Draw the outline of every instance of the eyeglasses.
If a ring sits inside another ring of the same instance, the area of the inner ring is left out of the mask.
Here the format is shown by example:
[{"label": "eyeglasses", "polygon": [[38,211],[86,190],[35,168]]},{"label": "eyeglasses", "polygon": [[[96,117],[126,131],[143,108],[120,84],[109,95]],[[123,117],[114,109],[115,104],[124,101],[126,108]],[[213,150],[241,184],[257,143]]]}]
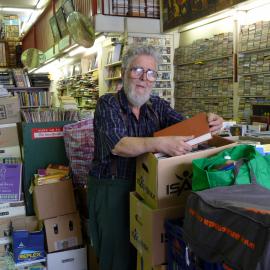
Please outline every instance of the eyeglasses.
[{"label": "eyeglasses", "polygon": [[158,73],[155,71],[151,69],[147,69],[145,72],[144,68],[140,67],[134,67],[130,68],[130,77],[134,79],[142,78],[140,77],[143,76],[144,73],[146,73],[146,77],[148,81],[153,82],[158,78]]}]

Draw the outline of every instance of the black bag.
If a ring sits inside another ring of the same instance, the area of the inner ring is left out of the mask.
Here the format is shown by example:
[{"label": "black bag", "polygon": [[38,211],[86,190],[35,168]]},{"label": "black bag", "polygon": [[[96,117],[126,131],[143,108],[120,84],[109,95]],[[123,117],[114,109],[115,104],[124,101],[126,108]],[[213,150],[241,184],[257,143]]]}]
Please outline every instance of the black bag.
[{"label": "black bag", "polygon": [[256,180],[253,173],[250,171],[252,182],[251,184],[237,185],[215,188],[196,192],[192,192],[187,201],[184,223],[184,238],[194,252],[203,259],[210,262],[224,262],[235,270],[270,270],[270,190],[256,184]]}]

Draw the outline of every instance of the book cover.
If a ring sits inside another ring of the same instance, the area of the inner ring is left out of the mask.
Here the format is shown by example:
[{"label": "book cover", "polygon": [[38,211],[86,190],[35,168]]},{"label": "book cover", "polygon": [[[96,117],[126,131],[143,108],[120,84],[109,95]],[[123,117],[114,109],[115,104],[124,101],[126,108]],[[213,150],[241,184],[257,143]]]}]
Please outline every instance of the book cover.
[{"label": "book cover", "polygon": [[194,145],[212,138],[209,128],[208,119],[207,120],[207,115],[204,111],[192,117],[161,130],[154,133],[154,137],[163,136],[194,136],[196,137],[188,142],[190,145]]},{"label": "book cover", "polygon": [[21,163],[17,164],[7,164],[1,163],[0,166],[0,203],[10,202],[14,201],[18,201],[20,200],[21,192],[21,183],[22,165]]}]

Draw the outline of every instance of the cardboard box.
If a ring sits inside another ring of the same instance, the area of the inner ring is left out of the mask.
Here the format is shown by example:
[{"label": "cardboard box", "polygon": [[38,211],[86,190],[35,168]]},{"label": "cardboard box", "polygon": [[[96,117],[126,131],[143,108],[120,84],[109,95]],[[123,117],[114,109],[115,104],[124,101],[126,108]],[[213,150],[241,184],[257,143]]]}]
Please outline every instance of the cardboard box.
[{"label": "cardboard box", "polygon": [[166,264],[162,265],[155,266],[151,266],[149,262],[139,254],[137,254],[137,265],[136,270],[167,270],[167,266]]},{"label": "cardboard box", "polygon": [[59,216],[76,212],[75,198],[74,197],[72,182],[69,180],[63,181],[56,183],[43,185],[34,187],[33,196],[33,200],[35,212],[38,219],[41,220],[52,218]]},{"label": "cardboard box", "polygon": [[36,216],[21,216],[17,217],[18,216],[11,218],[11,224],[12,230],[21,230],[34,231],[39,230],[39,225],[40,225],[38,220],[37,220]]},{"label": "cardboard box", "polygon": [[217,153],[227,148],[234,147],[236,143],[226,139],[216,136],[207,143],[211,146],[216,146],[206,150],[194,152],[185,155],[165,158],[158,158],[152,153],[147,153],[138,157],[136,163],[136,192],[144,199],[147,204],[153,208],[160,208],[180,204],[184,204],[191,190],[192,168],[192,160],[199,158],[208,157]]},{"label": "cardboard box", "polygon": [[17,124],[15,123],[11,123],[13,124],[4,124],[0,125],[0,158],[9,157],[16,157],[21,158],[21,152],[19,142]]},{"label": "cardboard box", "polygon": [[17,264],[23,265],[23,264],[35,261],[39,262],[41,261],[45,261],[46,255],[44,245],[44,233],[43,231],[39,231],[31,232],[24,230],[20,230],[16,231],[13,231],[12,236],[13,242],[13,246],[14,262]]},{"label": "cardboard box", "polygon": [[0,124],[4,124],[21,122],[20,113],[20,109],[18,96],[10,96],[8,97],[1,97],[0,100]]},{"label": "cardboard box", "polygon": [[8,218],[18,216],[24,216],[26,215],[26,211],[25,206],[23,201],[18,201],[20,202],[16,202],[2,203],[0,205],[0,219],[3,218]]},{"label": "cardboard box", "polygon": [[145,258],[149,263],[150,265],[155,266],[160,265],[166,263],[166,238],[164,226],[165,219],[169,219],[181,217],[184,215],[184,206],[174,206],[167,208],[157,209],[153,209],[148,206],[139,196],[135,191],[130,194],[130,240],[137,250],[139,254]]},{"label": "cardboard box", "polygon": [[47,244],[48,252],[52,252],[66,249],[70,248],[75,247],[82,244],[82,238],[80,222],[80,218],[78,212],[75,213],[61,216],[55,218],[49,219],[44,220],[45,229],[46,233]]},{"label": "cardboard box", "polygon": [[62,269],[67,270],[87,270],[87,260],[86,249],[84,246],[84,248],[69,250],[61,252],[59,252],[51,253],[47,254],[47,270],[58,270]]}]

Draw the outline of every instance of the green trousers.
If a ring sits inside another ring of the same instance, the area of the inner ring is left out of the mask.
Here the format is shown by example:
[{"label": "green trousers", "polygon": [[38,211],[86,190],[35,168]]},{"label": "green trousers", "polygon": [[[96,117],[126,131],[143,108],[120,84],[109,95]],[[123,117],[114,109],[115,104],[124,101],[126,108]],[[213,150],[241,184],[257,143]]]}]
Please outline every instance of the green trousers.
[{"label": "green trousers", "polygon": [[130,181],[118,179],[111,180],[105,179],[97,179],[90,176],[88,188],[89,216],[90,224],[90,239],[98,257],[99,257],[99,270],[129,270],[136,269],[136,251],[134,247],[132,247],[129,241],[129,192],[133,189],[133,185]]}]

